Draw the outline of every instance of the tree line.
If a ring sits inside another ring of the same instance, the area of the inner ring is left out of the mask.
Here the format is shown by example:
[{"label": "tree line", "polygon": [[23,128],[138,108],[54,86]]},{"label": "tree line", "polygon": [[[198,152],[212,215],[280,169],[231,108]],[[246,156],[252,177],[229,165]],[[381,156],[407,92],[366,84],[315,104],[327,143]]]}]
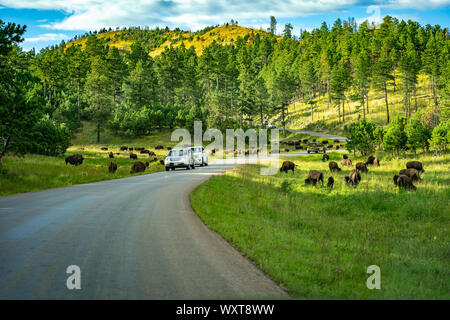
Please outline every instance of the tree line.
[{"label": "tree line", "polygon": [[[84,46],[63,44],[43,49],[37,54],[33,51],[24,53],[11,41],[5,60],[19,59],[22,63],[14,67],[16,76],[26,74],[28,78],[22,87],[23,98],[28,104],[35,103],[34,108],[39,109],[38,118],[54,124],[55,128],[74,131],[81,125],[81,120],[93,121],[97,126],[97,141],[101,142],[101,131],[106,128],[118,134],[133,136],[146,134],[155,129],[182,127],[192,129],[194,120],[204,120],[210,128],[245,128],[248,120],[262,120],[276,117],[284,128],[288,119],[288,105],[300,100],[310,106],[310,117],[314,120],[317,97],[323,97],[336,113],[340,123],[346,123],[346,104],[350,101],[359,101],[362,120],[370,110],[369,89],[381,90],[385,96],[386,123],[390,123],[389,95],[401,90],[404,101],[404,119],[409,119],[418,109],[416,96],[419,72],[427,76],[434,104],[427,124],[431,130],[440,123],[448,121],[449,100],[450,50],[448,29],[429,25],[423,26],[413,21],[402,21],[386,16],[380,25],[375,26],[366,21],[358,26],[354,20],[343,21],[338,18],[330,28],[326,23],[311,31],[303,31],[297,39],[292,33],[293,27],[286,23],[281,37],[276,36],[276,19],[271,16],[271,25],[267,33],[251,32],[227,44],[214,41],[197,56],[194,47],[186,48],[183,43],[169,46],[153,59],[149,53],[155,44],[137,39],[127,52],[108,46],[108,40],[89,34]],[[18,136],[2,132],[3,137]],[[2,23],[2,30],[7,30],[9,26]],[[224,26],[229,29],[238,22]],[[19,37],[23,32],[16,30]]]}]

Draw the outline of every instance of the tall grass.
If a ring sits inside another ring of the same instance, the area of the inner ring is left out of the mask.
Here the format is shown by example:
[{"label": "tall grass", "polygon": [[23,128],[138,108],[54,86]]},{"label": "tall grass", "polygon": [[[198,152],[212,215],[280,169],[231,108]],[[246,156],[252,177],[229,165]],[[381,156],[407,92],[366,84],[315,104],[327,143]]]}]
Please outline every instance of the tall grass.
[{"label": "tall grass", "polygon": [[[400,191],[393,184],[392,176],[405,166],[406,159],[382,160],[380,167],[370,167],[368,174],[363,174],[361,184],[356,188],[348,187],[343,180],[351,168],[345,168],[339,173],[330,173],[327,164],[320,161],[320,156],[295,158],[296,173],[279,173],[273,176],[260,176],[258,164],[239,167],[223,176],[216,176],[194,190],[191,197],[193,207],[202,220],[235,246],[290,292],[295,297],[301,298],[406,299],[448,299],[450,295],[450,271],[448,267],[450,255],[450,223],[449,199],[450,162],[447,156],[440,157],[420,156],[426,171],[422,176],[423,181],[417,184],[417,192]],[[311,169],[321,170],[324,174],[325,182],[330,175],[334,176],[335,184],[332,191],[325,187],[305,185],[304,180]],[[378,265],[381,269],[381,290],[369,290],[366,286],[366,268],[371,265]],[[339,154],[331,154],[332,159],[340,158]]]}]

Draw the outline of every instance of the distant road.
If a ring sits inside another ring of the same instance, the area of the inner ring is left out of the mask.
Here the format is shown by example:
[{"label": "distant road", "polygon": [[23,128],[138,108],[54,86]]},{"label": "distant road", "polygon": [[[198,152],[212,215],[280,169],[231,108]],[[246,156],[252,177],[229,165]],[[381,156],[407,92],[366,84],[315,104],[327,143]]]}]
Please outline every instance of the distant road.
[{"label": "distant road", "polygon": [[[199,168],[189,171],[164,172],[8,196],[0,197],[0,299],[190,299],[239,298],[283,298],[289,295],[216,233],[209,230],[191,209],[189,195],[192,189],[213,175],[222,173],[236,165],[222,164]],[[81,290],[67,290],[66,285],[66,268],[70,265],[78,265],[81,269]]]},{"label": "distant road", "polygon": [[309,131],[293,129],[285,129],[290,132],[297,133],[305,134],[315,136],[332,139],[337,139],[341,141],[346,141],[347,139],[346,137],[334,135],[323,133]]}]

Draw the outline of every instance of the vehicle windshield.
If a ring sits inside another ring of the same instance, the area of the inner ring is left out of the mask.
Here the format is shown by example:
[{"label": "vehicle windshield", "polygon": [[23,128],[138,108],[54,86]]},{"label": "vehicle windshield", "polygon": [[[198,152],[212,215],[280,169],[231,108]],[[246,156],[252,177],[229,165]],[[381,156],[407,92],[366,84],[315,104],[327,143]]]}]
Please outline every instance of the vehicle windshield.
[{"label": "vehicle windshield", "polygon": [[181,156],[179,157],[186,155],[186,151],[182,149],[174,149],[169,152],[168,156]]},{"label": "vehicle windshield", "polygon": [[191,148],[192,152],[197,153],[201,153],[202,152],[202,148],[200,147],[193,147]]}]

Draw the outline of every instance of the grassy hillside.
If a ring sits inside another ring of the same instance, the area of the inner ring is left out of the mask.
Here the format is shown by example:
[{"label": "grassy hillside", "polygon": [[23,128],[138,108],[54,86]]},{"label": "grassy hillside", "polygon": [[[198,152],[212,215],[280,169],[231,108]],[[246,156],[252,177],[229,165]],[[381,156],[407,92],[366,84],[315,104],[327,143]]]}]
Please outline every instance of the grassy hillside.
[{"label": "grassy hillside", "polygon": [[[348,98],[345,102],[345,122],[338,123],[338,115],[337,106],[328,103],[328,95],[315,97],[314,114],[314,121],[311,120],[311,109],[309,104],[306,104],[300,99],[290,105],[289,108],[288,127],[295,128],[307,128],[330,133],[343,133],[344,124],[363,116],[363,112],[359,101],[352,101]],[[386,125],[386,109],[384,92],[372,89],[369,92],[369,113],[366,112],[366,119],[374,121],[378,125]],[[394,93],[394,87],[390,86],[388,95],[389,111],[391,121],[397,114],[404,115],[404,97],[401,75],[397,70],[396,75],[396,87]],[[427,75],[420,74],[418,78],[417,95],[417,104],[418,108],[425,108],[434,106],[433,96],[429,84],[429,79]],[[411,107],[411,112],[415,113],[415,102],[412,98]],[[350,90],[346,95],[350,96]]]},{"label": "grassy hillside", "polygon": [[[156,35],[154,39],[147,41],[147,45],[153,47],[150,52],[151,57],[157,56],[167,47],[172,46],[176,47],[184,43],[186,48],[194,47],[198,55],[202,54],[203,49],[215,41],[221,44],[229,44],[235,41],[239,37],[243,38],[248,35],[248,41],[252,41],[253,37],[257,34],[267,34],[262,30],[254,29],[233,25],[226,25],[216,27],[205,33],[201,32],[171,31],[165,32],[159,35]],[[136,40],[122,36],[127,31],[114,31],[102,33],[96,36],[102,39],[105,39],[110,47],[114,47],[124,51],[129,51],[131,44]],[[68,43],[67,46],[82,44],[83,48],[88,38],[84,37]],[[151,33],[151,30],[140,30],[139,33]]]},{"label": "grassy hillside", "polygon": [[[392,176],[405,166],[407,159],[390,159],[381,155],[381,167],[369,167],[369,172],[362,175],[362,183],[356,188],[348,187],[343,180],[352,168],[344,168],[342,172],[330,174],[327,162],[321,162],[321,155],[291,158],[297,165],[295,173],[279,173],[273,176],[260,175],[259,166],[253,165],[241,166],[221,176],[215,176],[194,190],[191,196],[192,206],[201,219],[249,258],[272,278],[287,289],[295,297],[312,299],[448,299],[450,290],[448,263],[450,219],[448,208],[450,169],[448,156],[436,157],[425,155],[418,158],[424,165],[426,172],[422,175],[423,181],[416,184],[417,192],[400,191],[393,185]],[[381,268],[381,290],[370,290],[366,287],[367,269],[372,264]],[[324,174],[325,187],[305,185],[304,180],[311,169],[321,170]],[[331,192],[325,185],[329,175],[334,176],[335,186]],[[330,159],[340,161],[341,155],[331,152]],[[361,159],[352,158],[354,163]]]}]

